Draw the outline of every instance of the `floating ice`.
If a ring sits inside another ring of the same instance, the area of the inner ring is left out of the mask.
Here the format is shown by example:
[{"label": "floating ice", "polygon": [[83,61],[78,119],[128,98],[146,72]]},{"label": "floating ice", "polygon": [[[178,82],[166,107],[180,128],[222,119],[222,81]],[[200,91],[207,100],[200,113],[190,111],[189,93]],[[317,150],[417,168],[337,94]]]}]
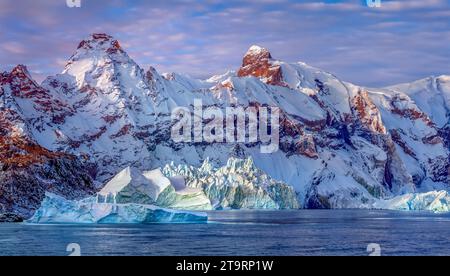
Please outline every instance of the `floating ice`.
[{"label": "floating ice", "polygon": [[53,194],[47,193],[45,198],[42,203],[40,208],[28,222],[30,223],[49,224],[53,223],[84,224],[136,224],[159,223],[203,223],[207,222],[207,215],[203,213],[169,210],[152,205],[136,204],[99,203],[97,197],[92,197],[77,201],[72,201]]},{"label": "floating ice", "polygon": [[141,172],[137,169],[128,167],[119,173],[110,181],[106,185],[98,194],[99,202],[127,204],[128,203],[157,205],[166,208],[181,210],[211,210],[212,208],[210,201],[206,196],[201,189],[187,188],[182,177],[173,177],[169,178],[163,175],[159,169]]}]

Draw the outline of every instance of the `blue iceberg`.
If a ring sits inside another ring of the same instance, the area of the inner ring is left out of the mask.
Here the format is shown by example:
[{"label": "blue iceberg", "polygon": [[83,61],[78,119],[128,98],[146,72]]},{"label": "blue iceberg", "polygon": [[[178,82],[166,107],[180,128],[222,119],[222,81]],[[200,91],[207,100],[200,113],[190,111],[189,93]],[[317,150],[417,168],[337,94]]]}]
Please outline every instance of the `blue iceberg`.
[{"label": "blue iceberg", "polygon": [[45,224],[139,224],[162,223],[206,223],[208,218],[206,213],[196,212],[179,211],[157,207],[153,205],[135,204],[123,204],[99,202],[98,197],[91,197],[77,201],[68,200],[60,196],[49,193],[48,192],[40,207],[35,213],[33,217],[27,221],[28,223]]}]

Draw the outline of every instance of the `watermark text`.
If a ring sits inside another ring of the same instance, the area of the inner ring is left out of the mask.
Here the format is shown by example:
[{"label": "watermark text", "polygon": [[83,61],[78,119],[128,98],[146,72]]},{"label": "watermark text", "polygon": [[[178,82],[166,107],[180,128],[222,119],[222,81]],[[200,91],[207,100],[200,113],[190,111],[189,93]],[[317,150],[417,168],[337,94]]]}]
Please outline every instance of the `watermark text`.
[{"label": "watermark text", "polygon": [[81,4],[82,0],[66,0],[66,3],[67,7],[72,8],[81,8],[82,2]]},{"label": "watermark text", "polygon": [[280,109],[278,107],[260,106],[249,106],[245,108],[241,106],[227,107],[224,114],[223,109],[215,106],[204,107],[201,99],[194,99],[193,111],[186,107],[177,107],[172,111],[171,118],[174,123],[171,129],[171,137],[174,142],[181,143],[260,143],[260,149],[261,153],[273,153],[279,150]]}]

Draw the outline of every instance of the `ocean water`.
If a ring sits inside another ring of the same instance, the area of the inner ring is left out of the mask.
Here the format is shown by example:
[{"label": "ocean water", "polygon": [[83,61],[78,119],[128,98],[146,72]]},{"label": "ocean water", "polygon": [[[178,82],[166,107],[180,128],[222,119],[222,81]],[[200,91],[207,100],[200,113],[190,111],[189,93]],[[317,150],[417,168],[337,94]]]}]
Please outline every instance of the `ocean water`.
[{"label": "ocean water", "polygon": [[368,255],[368,244],[379,244],[380,255],[450,255],[450,214],[438,215],[426,213],[355,210],[297,210],[295,211],[233,211],[209,212],[209,224],[163,224],[141,225],[48,225],[0,224],[0,255],[68,255],[67,246],[74,243],[79,245],[80,255],[205,255],[274,256],[283,255]]}]

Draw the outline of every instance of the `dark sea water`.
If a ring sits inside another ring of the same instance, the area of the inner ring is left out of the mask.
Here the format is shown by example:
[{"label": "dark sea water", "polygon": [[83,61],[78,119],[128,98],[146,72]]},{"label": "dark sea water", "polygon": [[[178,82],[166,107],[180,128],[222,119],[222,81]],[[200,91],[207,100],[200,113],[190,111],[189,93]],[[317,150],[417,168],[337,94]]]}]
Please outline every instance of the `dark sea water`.
[{"label": "dark sea water", "polygon": [[367,250],[368,244],[375,243],[380,245],[382,255],[450,255],[450,215],[436,215],[428,213],[352,210],[299,210],[295,211],[226,211],[209,213],[209,224],[164,224],[142,225],[48,225],[0,224],[0,255],[70,255],[66,250],[68,244],[75,243],[80,246],[81,255],[219,255],[357,255],[368,255]]}]

